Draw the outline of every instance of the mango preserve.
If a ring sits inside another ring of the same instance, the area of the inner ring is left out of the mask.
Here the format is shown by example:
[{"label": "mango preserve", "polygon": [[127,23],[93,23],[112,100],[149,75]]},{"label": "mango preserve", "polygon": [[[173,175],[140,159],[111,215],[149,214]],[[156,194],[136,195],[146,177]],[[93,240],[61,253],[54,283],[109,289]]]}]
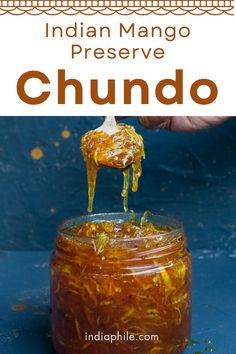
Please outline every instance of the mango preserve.
[{"label": "mango preserve", "polygon": [[191,317],[191,256],[187,249],[186,240],[182,225],[170,218],[147,214],[141,214],[127,213],[90,215],[67,220],[59,228],[54,252],[51,259],[51,296],[53,343],[58,354],[78,354],[82,353],[95,354],[128,354],[132,353],[143,354],[175,354],[182,353],[190,337]]}]

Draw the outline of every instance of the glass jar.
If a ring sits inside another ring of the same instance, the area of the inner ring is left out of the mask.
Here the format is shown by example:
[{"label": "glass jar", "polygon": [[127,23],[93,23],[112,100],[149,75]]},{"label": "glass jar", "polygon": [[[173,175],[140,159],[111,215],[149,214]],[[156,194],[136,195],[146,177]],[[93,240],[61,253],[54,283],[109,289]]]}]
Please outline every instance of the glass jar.
[{"label": "glass jar", "polygon": [[[54,346],[58,354],[78,354],[82,353],[97,354],[110,354],[114,352],[121,354],[137,353],[142,354],[173,354],[182,353],[190,337],[191,323],[191,256],[187,249],[185,236],[182,225],[174,219],[155,215],[149,215],[149,222],[161,226],[162,230],[161,234],[130,238],[125,237],[119,238],[109,238],[109,242],[102,248],[95,247],[94,239],[89,233],[76,237],[71,231],[72,227],[89,222],[99,223],[105,221],[123,223],[132,219],[133,215],[128,213],[90,215],[71,219],[66,221],[59,227],[56,246],[51,259],[51,285],[52,331]],[[140,222],[142,215],[137,214],[136,217]]]}]

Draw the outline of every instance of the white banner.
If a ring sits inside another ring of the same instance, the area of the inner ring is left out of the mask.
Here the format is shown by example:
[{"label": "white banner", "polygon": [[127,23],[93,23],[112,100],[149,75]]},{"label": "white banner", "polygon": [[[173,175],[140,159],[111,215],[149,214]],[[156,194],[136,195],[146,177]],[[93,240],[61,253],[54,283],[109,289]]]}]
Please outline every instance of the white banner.
[{"label": "white banner", "polygon": [[[171,1],[0,1],[1,60],[0,71],[0,115],[54,115],[190,115],[236,115],[236,66],[235,41],[236,27],[233,12],[233,1]],[[135,6],[123,6],[131,3]]]}]

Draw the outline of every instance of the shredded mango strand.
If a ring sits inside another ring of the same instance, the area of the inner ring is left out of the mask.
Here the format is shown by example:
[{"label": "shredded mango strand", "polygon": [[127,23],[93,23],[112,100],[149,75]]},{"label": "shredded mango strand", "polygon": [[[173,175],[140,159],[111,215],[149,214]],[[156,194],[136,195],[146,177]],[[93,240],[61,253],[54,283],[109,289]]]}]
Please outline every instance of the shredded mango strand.
[{"label": "shredded mango strand", "polygon": [[130,177],[129,168],[123,171],[124,180],[123,183],[123,189],[121,195],[123,198],[123,205],[124,211],[128,211],[128,197],[129,181]]},{"label": "shredded mango strand", "polygon": [[93,204],[94,200],[96,183],[97,174],[99,169],[97,165],[92,161],[89,163],[87,163],[87,170],[88,188],[88,212],[92,212],[93,208]]}]

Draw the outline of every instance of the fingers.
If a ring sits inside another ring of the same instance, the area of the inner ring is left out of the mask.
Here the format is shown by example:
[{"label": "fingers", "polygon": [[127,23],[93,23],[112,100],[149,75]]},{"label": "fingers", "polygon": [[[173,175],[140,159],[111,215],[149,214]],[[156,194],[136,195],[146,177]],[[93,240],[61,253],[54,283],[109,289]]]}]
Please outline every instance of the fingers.
[{"label": "fingers", "polygon": [[[141,116],[143,117],[138,117],[139,122],[146,128],[151,129],[161,129],[161,128],[165,129],[169,129],[170,123],[171,118],[175,118],[174,117],[170,117],[150,116]],[[122,116],[124,117],[116,117],[116,120],[119,121],[123,119],[128,118],[127,116]]]},{"label": "fingers", "polygon": [[[223,116],[173,116],[169,117],[165,116],[141,116],[137,118],[143,126],[148,129],[164,129],[175,132],[193,132],[206,129],[223,123],[231,117]],[[123,119],[128,117],[116,117],[117,120]]]},{"label": "fingers", "polygon": [[145,127],[149,129],[170,129],[171,121],[172,118],[175,118],[173,117],[164,117],[158,116],[160,117],[152,116],[143,116],[138,118],[140,123]]},{"label": "fingers", "polygon": [[145,127],[151,129],[166,129],[171,131],[192,132],[201,130],[209,128],[222,123],[229,119],[231,117],[226,117],[220,116],[222,117],[214,116],[203,117],[195,116],[187,116],[165,117],[151,117],[143,116],[139,118],[140,123]]},{"label": "fingers", "polygon": [[193,132],[210,128],[223,123],[231,117],[224,117],[210,116],[206,117],[202,116],[182,116],[184,117],[178,116],[180,117],[174,117],[171,121],[170,130],[174,131]]}]

